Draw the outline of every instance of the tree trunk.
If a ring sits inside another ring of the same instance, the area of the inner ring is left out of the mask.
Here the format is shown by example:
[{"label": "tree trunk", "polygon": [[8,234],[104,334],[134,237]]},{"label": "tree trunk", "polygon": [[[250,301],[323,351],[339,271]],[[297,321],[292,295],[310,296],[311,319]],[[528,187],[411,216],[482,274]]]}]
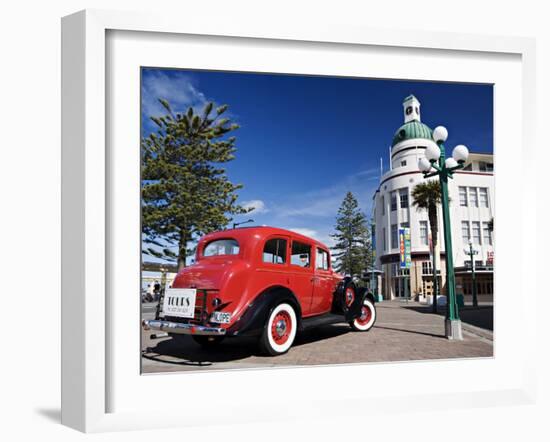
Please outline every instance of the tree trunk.
[{"label": "tree trunk", "polygon": [[183,269],[186,265],[187,251],[187,237],[183,232],[180,237],[178,251],[177,270],[178,272]]}]

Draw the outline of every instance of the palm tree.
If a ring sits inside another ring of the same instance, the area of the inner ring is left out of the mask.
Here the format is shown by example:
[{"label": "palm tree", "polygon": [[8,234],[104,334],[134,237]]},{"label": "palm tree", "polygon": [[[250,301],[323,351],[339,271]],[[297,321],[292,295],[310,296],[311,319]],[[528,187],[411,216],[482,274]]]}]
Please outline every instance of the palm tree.
[{"label": "palm tree", "polygon": [[436,259],[440,258],[435,256],[435,252],[438,238],[438,225],[437,206],[441,204],[442,198],[440,185],[437,180],[432,180],[423,182],[415,186],[412,192],[413,204],[419,211],[423,210],[427,210],[430,227],[432,241],[433,261],[433,273],[434,277],[433,282],[433,312],[437,314],[437,303],[438,283],[436,267]]}]

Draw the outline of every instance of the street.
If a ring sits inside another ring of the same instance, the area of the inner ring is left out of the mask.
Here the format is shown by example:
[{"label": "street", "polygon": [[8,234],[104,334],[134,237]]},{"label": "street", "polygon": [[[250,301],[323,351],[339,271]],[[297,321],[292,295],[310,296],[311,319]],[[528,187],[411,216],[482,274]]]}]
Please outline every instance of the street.
[{"label": "street", "polygon": [[[431,313],[431,306],[425,306],[415,302],[385,301],[377,305],[377,320],[372,330],[365,333],[353,332],[347,324],[330,325],[308,330],[298,335],[294,344],[288,353],[277,357],[267,357],[259,353],[255,338],[228,338],[214,349],[205,350],[195,343],[191,337],[186,337],[176,345],[172,338],[151,339],[152,331],[142,331],[142,373],[148,373],[251,368],[377,362],[462,358],[493,357],[493,306],[483,305],[476,309],[467,306],[460,312],[463,323],[464,341],[451,341],[444,337],[444,307],[440,307],[439,315]],[[143,304],[142,309],[144,319],[153,318],[155,310],[153,304]]]}]

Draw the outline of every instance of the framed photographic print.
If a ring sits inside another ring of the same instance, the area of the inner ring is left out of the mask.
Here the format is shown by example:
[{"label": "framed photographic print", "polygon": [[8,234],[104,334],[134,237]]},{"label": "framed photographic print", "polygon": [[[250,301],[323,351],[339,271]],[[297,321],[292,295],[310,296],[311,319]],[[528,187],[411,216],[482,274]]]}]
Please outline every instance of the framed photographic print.
[{"label": "framed photographic print", "polygon": [[[525,271],[523,248],[511,248],[505,237],[532,217],[531,192],[508,177],[518,173],[518,159],[530,152],[534,88],[533,42],[528,39],[385,31],[336,27],[257,26],[249,23],[215,24],[199,18],[186,26],[169,17],[86,10],[63,19],[63,363],[62,422],[83,432],[241,422],[329,415],[470,406],[473,397],[479,404],[529,403],[534,382],[531,344],[535,326],[516,301],[533,290],[529,279],[518,289],[509,286],[506,275]],[[519,215],[508,199],[522,200],[525,208]],[[235,413],[224,412],[228,399]]]}]

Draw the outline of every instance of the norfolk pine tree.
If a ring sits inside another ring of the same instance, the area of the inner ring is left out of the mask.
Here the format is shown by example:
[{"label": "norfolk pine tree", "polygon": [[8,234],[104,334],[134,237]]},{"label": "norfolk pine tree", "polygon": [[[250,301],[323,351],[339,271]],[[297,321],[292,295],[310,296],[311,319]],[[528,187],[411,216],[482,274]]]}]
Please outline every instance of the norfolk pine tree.
[{"label": "norfolk pine tree", "polygon": [[208,103],[200,115],[191,107],[183,114],[173,112],[167,100],[159,99],[167,113],[162,117],[150,117],[158,127],[157,131],[142,139],[141,145],[142,161],[141,165],[142,179],[142,239],[150,247],[144,247],[143,253],[177,263],[178,270],[185,267],[188,254],[192,252],[187,245],[198,236],[224,228],[232,219],[231,215],[244,213],[248,211],[237,204],[237,191],[242,185],[231,183],[220,165],[234,159],[236,138],[227,135],[239,128],[237,124],[232,124],[229,118],[222,117],[228,106],[224,105],[214,109],[213,103]]},{"label": "norfolk pine tree", "polygon": [[331,248],[336,252],[332,254],[336,261],[336,270],[342,273],[361,276],[371,258],[370,249],[370,236],[366,218],[359,208],[357,200],[351,192],[348,192],[345,197],[339,209],[336,221],[335,229],[336,233],[330,235],[337,243]]}]

